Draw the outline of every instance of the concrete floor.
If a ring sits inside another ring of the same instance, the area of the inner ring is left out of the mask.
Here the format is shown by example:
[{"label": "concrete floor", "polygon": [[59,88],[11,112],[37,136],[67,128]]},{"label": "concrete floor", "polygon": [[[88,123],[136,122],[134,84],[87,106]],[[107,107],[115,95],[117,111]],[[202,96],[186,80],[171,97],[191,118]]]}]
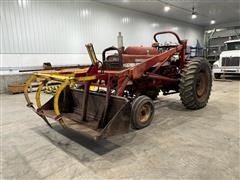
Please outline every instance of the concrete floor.
[{"label": "concrete floor", "polygon": [[185,109],[181,104],[178,95],[173,95],[159,98],[159,103],[157,103],[155,118],[151,125],[143,130],[133,131],[127,134],[96,142],[73,132],[67,132],[60,127],[55,122],[54,129],[48,128],[42,120],[29,109],[25,107],[25,102],[22,94],[16,95],[1,95],[2,110],[1,115],[1,147],[2,161],[1,175],[2,179],[40,179],[44,178],[49,179],[211,179],[215,180],[240,179],[239,145],[240,119],[240,81],[224,82],[215,81],[213,85],[213,91],[208,105],[206,108],[196,111],[190,111]]}]

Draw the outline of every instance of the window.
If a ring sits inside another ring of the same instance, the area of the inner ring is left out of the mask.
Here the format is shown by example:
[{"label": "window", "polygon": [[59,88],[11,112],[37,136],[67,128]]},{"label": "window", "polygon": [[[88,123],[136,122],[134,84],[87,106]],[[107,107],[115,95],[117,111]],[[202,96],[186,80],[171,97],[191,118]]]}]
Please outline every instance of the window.
[{"label": "window", "polygon": [[240,50],[240,42],[233,42],[231,43],[227,43],[227,50]]}]

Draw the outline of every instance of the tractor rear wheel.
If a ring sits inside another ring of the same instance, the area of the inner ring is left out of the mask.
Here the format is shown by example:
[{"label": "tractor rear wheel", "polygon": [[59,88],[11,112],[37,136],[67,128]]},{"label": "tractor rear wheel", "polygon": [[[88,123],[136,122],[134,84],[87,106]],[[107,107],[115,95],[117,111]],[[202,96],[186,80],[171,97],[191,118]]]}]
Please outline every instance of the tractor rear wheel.
[{"label": "tractor rear wheel", "polygon": [[208,62],[204,59],[198,60],[200,59],[194,59],[185,66],[183,70],[181,75],[181,79],[179,84],[179,88],[181,100],[184,106],[189,109],[199,109],[205,107],[208,101],[210,95],[212,83],[212,79],[211,70]]},{"label": "tractor rear wheel", "polygon": [[144,95],[143,95],[141,96],[140,96],[135,99],[134,100],[132,104],[131,122],[131,124],[133,129],[141,129],[148,126],[151,122],[153,118],[154,114],[154,105],[152,100],[148,97]]}]

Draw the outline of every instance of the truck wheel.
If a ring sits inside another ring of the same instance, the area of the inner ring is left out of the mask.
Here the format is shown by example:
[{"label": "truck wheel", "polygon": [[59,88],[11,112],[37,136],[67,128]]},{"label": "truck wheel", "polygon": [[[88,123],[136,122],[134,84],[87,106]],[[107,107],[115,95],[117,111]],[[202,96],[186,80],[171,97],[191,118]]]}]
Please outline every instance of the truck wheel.
[{"label": "truck wheel", "polygon": [[181,100],[184,106],[189,109],[199,109],[205,107],[208,101],[210,95],[212,83],[212,79],[211,72],[209,64],[206,60],[202,59],[202,60],[195,59],[188,63],[184,68],[181,75],[181,79],[179,84],[179,88]]},{"label": "truck wheel", "polygon": [[214,78],[216,79],[220,79],[221,77],[221,73],[214,73]]},{"label": "truck wheel", "polygon": [[132,104],[131,120],[131,124],[133,129],[141,129],[148,126],[151,122],[153,118],[154,114],[154,105],[152,100],[148,97],[144,95],[143,95],[141,96],[140,96],[135,99],[134,100]]}]

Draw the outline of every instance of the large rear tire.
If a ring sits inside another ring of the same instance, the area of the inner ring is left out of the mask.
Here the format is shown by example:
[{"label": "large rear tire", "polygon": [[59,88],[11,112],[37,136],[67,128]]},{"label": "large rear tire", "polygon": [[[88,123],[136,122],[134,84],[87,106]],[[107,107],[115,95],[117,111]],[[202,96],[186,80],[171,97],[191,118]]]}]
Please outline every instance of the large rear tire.
[{"label": "large rear tire", "polygon": [[199,109],[205,107],[208,102],[210,95],[212,84],[212,80],[211,69],[209,63],[204,59],[198,60],[200,59],[195,59],[186,64],[186,65],[183,70],[181,75],[181,79],[179,84],[179,88],[181,100],[183,104],[186,108],[194,110],[195,109]]},{"label": "large rear tire", "polygon": [[141,129],[147,127],[151,122],[153,118],[154,114],[154,105],[152,100],[148,97],[144,95],[143,95],[141,96],[140,96],[135,99],[134,100],[132,104],[131,122],[132,128],[135,129]]}]

